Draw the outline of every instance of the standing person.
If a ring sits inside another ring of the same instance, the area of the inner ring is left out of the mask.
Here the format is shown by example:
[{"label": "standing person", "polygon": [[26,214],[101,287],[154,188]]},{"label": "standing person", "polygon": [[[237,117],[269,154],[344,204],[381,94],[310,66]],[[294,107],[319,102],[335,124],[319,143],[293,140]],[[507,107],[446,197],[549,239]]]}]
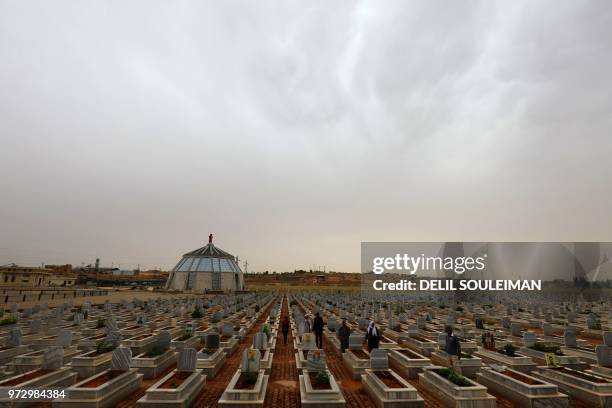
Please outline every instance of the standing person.
[{"label": "standing person", "polygon": [[459,366],[459,361],[461,357],[461,346],[458,337],[454,334],[453,329],[449,324],[445,328],[446,334],[447,332],[445,350],[449,357],[449,363],[451,367],[456,373],[460,374],[461,370]]},{"label": "standing person", "polygon": [[349,337],[351,333],[351,331],[349,327],[348,327],[346,323],[346,319],[343,319],[342,324],[338,331],[338,336],[340,341],[341,349],[341,353],[344,353],[347,348],[348,348],[349,342]]},{"label": "standing person", "polygon": [[317,311],[313,323],[313,330],[315,334],[317,348],[322,349],[323,347],[323,331],[324,323],[322,318],[319,314]]},{"label": "standing person", "polygon": [[374,321],[371,321],[367,332],[366,336],[368,347],[368,351],[370,352],[374,349],[379,347],[379,342],[380,338],[377,327],[376,326]]},{"label": "standing person", "polygon": [[283,320],[282,323],[282,332],[284,340],[284,344],[286,345],[287,344],[287,340],[289,329],[290,324],[289,319],[287,315],[285,315]]}]

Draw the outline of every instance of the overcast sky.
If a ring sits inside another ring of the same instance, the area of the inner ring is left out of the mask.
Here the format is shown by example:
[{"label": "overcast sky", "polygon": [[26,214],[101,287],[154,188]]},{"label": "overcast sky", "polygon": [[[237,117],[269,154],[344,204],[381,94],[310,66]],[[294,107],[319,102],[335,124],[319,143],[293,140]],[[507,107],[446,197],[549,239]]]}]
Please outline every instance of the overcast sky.
[{"label": "overcast sky", "polygon": [[359,271],[361,241],[453,241],[612,240],[612,6],[607,1],[400,1],[396,2],[290,1],[95,1],[0,1],[0,264],[89,263],[100,257],[103,265],[172,268],[183,253],[204,245],[211,231],[220,248],[249,261],[249,269],[278,271],[324,264],[328,270]]}]

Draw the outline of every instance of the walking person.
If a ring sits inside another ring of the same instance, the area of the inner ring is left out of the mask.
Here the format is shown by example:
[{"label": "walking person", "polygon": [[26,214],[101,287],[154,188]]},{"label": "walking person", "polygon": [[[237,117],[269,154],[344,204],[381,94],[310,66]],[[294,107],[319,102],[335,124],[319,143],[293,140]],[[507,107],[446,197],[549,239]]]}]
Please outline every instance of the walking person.
[{"label": "walking person", "polygon": [[341,354],[342,352],[343,354],[348,347],[349,343],[349,337],[351,333],[351,331],[349,327],[348,327],[346,323],[346,319],[342,319],[342,324],[340,327],[338,331],[338,337],[340,341],[341,349]]},{"label": "walking person", "polygon": [[456,373],[461,374],[461,370],[459,365],[459,361],[461,358],[461,346],[458,337],[454,334],[453,329],[449,324],[444,328],[447,334],[446,339],[445,350],[449,357],[449,362],[450,366]]},{"label": "walking person", "polygon": [[317,311],[313,323],[313,330],[315,334],[315,337],[317,348],[322,349],[323,347],[323,333],[324,323],[322,318]]},{"label": "walking person", "polygon": [[366,338],[368,346],[368,351],[370,352],[374,349],[379,347],[380,336],[377,328],[374,321],[371,321],[367,331]]},{"label": "walking person", "polygon": [[284,342],[285,346],[287,344],[287,340],[290,324],[289,319],[287,315],[285,315],[283,320],[282,322],[282,326],[281,326]]}]

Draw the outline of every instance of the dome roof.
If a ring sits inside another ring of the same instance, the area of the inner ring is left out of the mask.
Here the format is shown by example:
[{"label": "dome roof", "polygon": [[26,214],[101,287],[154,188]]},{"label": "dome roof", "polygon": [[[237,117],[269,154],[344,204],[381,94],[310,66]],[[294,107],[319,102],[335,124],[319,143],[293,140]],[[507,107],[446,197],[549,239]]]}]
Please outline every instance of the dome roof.
[{"label": "dome roof", "polygon": [[183,255],[183,257],[212,257],[230,259],[235,259],[234,256],[216,247],[213,243],[210,243],[205,246],[201,248],[194,250]]},{"label": "dome roof", "polygon": [[182,258],[173,270],[186,272],[190,271],[197,272],[224,272],[237,273],[241,271],[234,256],[216,247],[212,242],[212,236],[210,236],[208,245],[184,254]]}]

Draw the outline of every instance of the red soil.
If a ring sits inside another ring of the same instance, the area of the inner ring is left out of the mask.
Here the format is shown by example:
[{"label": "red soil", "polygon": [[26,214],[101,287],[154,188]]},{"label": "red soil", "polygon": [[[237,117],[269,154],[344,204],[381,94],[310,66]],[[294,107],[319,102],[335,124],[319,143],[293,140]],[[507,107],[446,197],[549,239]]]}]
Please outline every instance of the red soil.
[{"label": "red soil", "polygon": [[159,386],[159,388],[168,389],[175,389],[179,387],[191,374],[192,373],[182,372],[176,372],[176,373],[163,383]]},{"label": "red soil", "polygon": [[505,375],[510,377],[527,384],[530,385],[539,385],[543,384],[543,382],[536,380],[512,371],[507,370],[503,372],[501,372]]},{"label": "red soil", "polygon": [[358,359],[366,360],[369,359],[369,356],[365,351],[361,350],[350,350],[350,352],[354,354]]},{"label": "red soil", "polygon": [[245,389],[250,390],[255,388],[256,383],[248,383],[246,380],[246,375],[245,373],[241,373],[238,380],[233,388],[238,389]]},{"label": "red soil", "polygon": [[99,376],[81,385],[80,384],[80,388],[95,388],[101,385],[106,383],[124,373],[124,371],[120,371],[110,370]]},{"label": "red soil", "polygon": [[25,374],[25,375],[3,382],[0,382],[0,386],[6,387],[18,385],[30,380],[44,375],[48,373],[54,371],[47,369],[38,369]]},{"label": "red soil", "polygon": [[423,358],[410,350],[406,349],[399,349],[398,352],[412,359],[421,359]]},{"label": "red soil", "polygon": [[331,389],[331,384],[329,383],[325,384],[323,383],[319,383],[317,380],[318,373],[316,372],[310,372],[308,373],[312,387],[312,388],[318,390],[327,390]]},{"label": "red soil", "polygon": [[397,380],[390,372],[386,371],[374,371],[374,373],[387,387],[392,388],[404,388],[404,385],[398,381]]}]

